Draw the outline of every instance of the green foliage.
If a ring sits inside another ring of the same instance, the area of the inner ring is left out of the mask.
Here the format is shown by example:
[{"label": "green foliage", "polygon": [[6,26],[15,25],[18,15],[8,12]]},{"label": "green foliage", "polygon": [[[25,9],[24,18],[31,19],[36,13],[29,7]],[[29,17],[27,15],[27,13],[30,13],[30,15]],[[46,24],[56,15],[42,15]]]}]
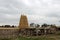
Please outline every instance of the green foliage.
[{"label": "green foliage", "polygon": [[20,37],[15,40],[56,40],[54,38],[50,38],[42,37],[33,38],[29,37],[31,38],[25,37]]}]

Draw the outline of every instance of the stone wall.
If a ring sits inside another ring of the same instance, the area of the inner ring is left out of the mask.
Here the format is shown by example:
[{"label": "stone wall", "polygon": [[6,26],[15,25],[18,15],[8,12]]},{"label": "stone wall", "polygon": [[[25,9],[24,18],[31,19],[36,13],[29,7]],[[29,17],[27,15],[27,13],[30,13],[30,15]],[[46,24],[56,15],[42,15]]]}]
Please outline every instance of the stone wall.
[{"label": "stone wall", "polygon": [[0,38],[15,38],[19,36],[35,36],[39,35],[37,36],[48,34],[53,33],[51,32],[56,33],[54,32],[55,30],[46,29],[42,29],[30,28],[21,29],[17,28],[0,28]]},{"label": "stone wall", "polygon": [[0,28],[0,38],[14,38],[18,36],[19,34],[19,29],[17,28]]}]

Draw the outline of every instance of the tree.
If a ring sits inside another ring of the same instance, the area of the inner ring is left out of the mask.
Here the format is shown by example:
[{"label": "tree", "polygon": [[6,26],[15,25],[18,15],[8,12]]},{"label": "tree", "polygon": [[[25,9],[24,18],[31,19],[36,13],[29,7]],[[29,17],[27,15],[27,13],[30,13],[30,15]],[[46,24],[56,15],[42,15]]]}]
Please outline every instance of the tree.
[{"label": "tree", "polygon": [[41,26],[39,24],[31,23],[30,26],[31,27],[37,28]]},{"label": "tree", "polygon": [[30,26],[31,27],[35,27],[35,23],[31,23]]},{"label": "tree", "polygon": [[45,27],[49,26],[45,23],[41,25],[43,26],[41,27]]},{"label": "tree", "polygon": [[54,24],[49,25],[53,28],[56,28],[56,25],[55,24],[53,25]]},{"label": "tree", "polygon": [[12,27],[15,27],[13,24]]},{"label": "tree", "polygon": [[39,24],[35,24],[35,27],[38,28],[41,26]]}]

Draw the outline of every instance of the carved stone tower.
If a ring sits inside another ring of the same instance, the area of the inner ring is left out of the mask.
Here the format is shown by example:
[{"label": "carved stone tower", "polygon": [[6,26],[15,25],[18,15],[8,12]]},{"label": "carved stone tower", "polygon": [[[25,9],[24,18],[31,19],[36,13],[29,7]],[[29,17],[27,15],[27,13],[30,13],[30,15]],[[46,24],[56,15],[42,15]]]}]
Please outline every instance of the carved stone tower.
[{"label": "carved stone tower", "polygon": [[20,29],[25,28],[29,28],[28,25],[28,21],[26,16],[25,15],[21,15],[20,22],[19,23],[19,27]]}]

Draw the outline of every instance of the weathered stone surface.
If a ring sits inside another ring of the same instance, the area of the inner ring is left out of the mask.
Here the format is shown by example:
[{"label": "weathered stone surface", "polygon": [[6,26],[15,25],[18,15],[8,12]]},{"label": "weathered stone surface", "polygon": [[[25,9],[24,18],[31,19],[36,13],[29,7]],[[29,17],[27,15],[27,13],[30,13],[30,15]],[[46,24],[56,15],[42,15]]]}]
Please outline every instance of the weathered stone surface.
[{"label": "weathered stone surface", "polygon": [[19,29],[17,28],[2,28],[4,29],[0,28],[0,38],[13,38],[18,36],[19,34]]}]

